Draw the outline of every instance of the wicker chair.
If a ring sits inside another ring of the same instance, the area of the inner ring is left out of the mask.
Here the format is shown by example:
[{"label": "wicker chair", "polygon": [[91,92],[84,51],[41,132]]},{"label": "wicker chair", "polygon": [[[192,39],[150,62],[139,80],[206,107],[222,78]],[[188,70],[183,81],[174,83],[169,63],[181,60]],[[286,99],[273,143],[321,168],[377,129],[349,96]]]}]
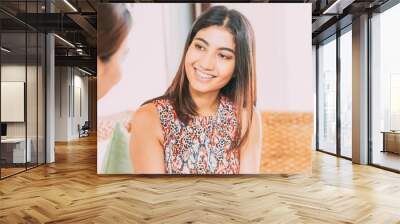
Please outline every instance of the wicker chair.
[{"label": "wicker chair", "polygon": [[312,162],[312,153],[313,117],[313,112],[262,112],[263,128],[263,138],[262,155],[260,171],[262,173],[275,174],[290,174],[307,173],[311,172]]}]

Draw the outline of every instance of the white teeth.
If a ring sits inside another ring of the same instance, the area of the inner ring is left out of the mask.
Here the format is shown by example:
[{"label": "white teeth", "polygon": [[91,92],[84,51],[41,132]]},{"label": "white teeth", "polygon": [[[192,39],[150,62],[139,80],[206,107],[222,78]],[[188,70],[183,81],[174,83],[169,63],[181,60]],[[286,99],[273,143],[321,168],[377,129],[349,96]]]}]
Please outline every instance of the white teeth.
[{"label": "white teeth", "polygon": [[202,79],[206,79],[208,80],[214,78],[215,78],[215,76],[203,73],[197,70],[195,70],[196,73],[198,77]]}]

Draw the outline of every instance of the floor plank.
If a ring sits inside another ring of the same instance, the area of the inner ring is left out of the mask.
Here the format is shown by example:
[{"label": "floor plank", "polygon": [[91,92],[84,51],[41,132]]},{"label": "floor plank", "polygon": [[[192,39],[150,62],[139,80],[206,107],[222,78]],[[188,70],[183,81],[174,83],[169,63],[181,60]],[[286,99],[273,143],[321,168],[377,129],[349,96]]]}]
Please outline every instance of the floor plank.
[{"label": "floor plank", "polygon": [[167,176],[132,176],[124,175],[100,176],[96,174],[96,140],[94,136],[65,144],[58,143],[56,147],[56,163],[42,166],[0,181],[0,223],[146,223],[400,223],[400,175],[369,166],[354,165],[350,161],[317,152],[313,156],[313,173],[309,175],[293,175],[289,176],[271,175],[249,175],[214,177],[191,176],[187,177]]}]

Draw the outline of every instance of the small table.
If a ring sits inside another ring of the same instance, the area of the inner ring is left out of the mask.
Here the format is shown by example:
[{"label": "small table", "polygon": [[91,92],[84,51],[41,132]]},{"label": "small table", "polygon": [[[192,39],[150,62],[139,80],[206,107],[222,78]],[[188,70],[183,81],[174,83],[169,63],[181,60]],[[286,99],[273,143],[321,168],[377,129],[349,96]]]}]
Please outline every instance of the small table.
[{"label": "small table", "polygon": [[383,148],[382,152],[390,152],[398,154],[400,154],[400,131],[384,131],[380,133],[383,133]]}]

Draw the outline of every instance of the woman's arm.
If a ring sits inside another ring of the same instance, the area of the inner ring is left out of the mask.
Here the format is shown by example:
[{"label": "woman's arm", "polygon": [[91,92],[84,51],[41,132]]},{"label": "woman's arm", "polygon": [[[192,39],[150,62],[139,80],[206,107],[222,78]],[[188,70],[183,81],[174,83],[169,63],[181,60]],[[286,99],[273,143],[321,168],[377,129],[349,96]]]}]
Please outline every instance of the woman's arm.
[{"label": "woman's arm", "polygon": [[[258,111],[254,110],[248,137],[246,142],[240,147],[240,174],[258,174],[260,167],[261,150],[262,140],[262,129],[261,116]],[[242,132],[244,133],[245,128]],[[246,116],[244,114],[244,119]],[[245,119],[242,120],[245,121]]]},{"label": "woman's arm", "polygon": [[161,174],[165,173],[164,158],[164,153],[162,143],[163,136],[162,129],[158,114],[155,107],[151,102],[139,108],[133,115],[131,122],[130,155],[135,175],[136,174]]}]

